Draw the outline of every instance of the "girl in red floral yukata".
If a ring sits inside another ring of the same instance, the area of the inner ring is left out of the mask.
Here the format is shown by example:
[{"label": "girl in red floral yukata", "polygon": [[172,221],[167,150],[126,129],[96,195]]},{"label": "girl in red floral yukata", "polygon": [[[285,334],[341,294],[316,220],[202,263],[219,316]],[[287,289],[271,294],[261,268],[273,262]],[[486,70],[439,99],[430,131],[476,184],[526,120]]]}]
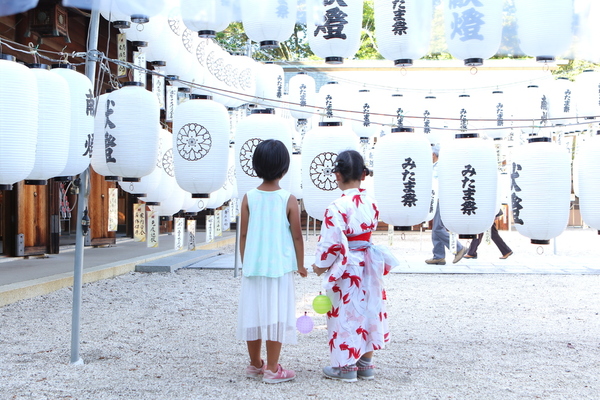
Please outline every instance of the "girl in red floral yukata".
[{"label": "girl in red floral yukata", "polygon": [[387,315],[384,304],[385,296],[382,279],[398,262],[388,249],[371,243],[371,232],[377,228],[379,214],[375,201],[359,185],[369,172],[360,154],[352,149],[338,154],[333,172],[343,193],[341,197],[332,202],[325,212],[313,270],[318,275],[325,274],[324,287],[332,303],[332,308],[327,314],[327,322],[331,365],[323,369],[325,376],[329,378],[352,382],[358,379],[374,379],[373,351],[383,348],[389,337]]}]

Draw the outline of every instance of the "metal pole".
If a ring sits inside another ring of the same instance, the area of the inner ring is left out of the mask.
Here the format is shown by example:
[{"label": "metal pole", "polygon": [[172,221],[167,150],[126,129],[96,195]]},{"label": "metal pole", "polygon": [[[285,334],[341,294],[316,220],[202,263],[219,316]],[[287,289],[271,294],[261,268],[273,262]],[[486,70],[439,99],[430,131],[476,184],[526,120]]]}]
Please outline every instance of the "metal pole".
[{"label": "metal pole", "polygon": [[[74,265],[73,299],[72,318],[71,347],[71,365],[81,365],[84,363],[79,354],[80,330],[80,314],[82,299],[82,285],[84,246],[84,238],[82,226],[83,214],[87,206],[89,194],[89,171],[87,168],[80,176],[81,185],[78,195],[77,220],[76,227],[76,247]],[[90,27],[87,45],[87,56],[85,70],[86,75],[94,87],[96,64],[96,56],[90,57],[90,50],[97,50],[99,21],[100,14],[98,10],[92,10],[92,15],[90,21]]]}]

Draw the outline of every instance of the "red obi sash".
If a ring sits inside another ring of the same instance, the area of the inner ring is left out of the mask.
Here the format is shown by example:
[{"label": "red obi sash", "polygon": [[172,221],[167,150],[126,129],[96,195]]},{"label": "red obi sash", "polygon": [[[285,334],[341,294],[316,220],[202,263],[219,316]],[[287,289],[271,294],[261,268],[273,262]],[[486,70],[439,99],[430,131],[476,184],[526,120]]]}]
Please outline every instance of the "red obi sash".
[{"label": "red obi sash", "polygon": [[365,233],[353,236],[348,236],[347,238],[349,242],[354,241],[363,241],[370,242],[372,232],[365,232]]}]

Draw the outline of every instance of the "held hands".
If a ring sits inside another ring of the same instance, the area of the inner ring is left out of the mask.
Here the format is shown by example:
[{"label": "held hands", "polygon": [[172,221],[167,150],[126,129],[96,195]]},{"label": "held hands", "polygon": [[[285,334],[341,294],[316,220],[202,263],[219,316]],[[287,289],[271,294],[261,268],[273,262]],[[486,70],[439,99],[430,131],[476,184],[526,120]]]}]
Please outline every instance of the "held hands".
[{"label": "held hands", "polygon": [[328,270],[328,268],[320,268],[315,265],[317,264],[312,264],[312,266],[314,273],[318,276],[319,276]]},{"label": "held hands", "polygon": [[297,271],[300,276],[306,278],[308,274],[308,272],[306,268],[303,265],[298,267],[298,271]]}]

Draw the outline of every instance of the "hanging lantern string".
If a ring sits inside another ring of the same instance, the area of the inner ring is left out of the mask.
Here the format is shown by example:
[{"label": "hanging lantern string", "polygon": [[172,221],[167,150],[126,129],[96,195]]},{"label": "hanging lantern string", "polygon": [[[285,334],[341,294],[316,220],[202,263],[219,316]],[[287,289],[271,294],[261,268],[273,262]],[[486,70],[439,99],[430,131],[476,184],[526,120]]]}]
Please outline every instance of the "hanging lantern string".
[{"label": "hanging lantern string", "polygon": [[[37,56],[38,57],[52,63],[65,63],[70,58],[80,58],[84,59],[88,57],[88,54],[84,52],[71,52],[73,53],[56,52],[48,50],[42,50],[37,46],[33,47],[32,44],[25,45],[2,38],[0,38],[0,47],[5,46],[13,51],[33,56],[35,61]],[[85,61],[70,64],[74,65],[84,65]],[[53,57],[44,55],[43,53],[46,53],[55,57]]]}]

